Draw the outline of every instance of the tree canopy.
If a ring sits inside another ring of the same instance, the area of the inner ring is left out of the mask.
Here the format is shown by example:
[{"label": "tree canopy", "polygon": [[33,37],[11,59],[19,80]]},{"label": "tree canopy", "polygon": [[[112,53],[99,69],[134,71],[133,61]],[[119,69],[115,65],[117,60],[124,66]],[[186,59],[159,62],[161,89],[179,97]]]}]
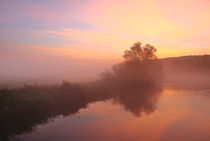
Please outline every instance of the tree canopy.
[{"label": "tree canopy", "polygon": [[147,44],[143,46],[141,42],[136,42],[136,44],[135,42],[131,48],[130,46],[130,49],[125,51],[123,57],[124,57],[126,62],[140,62],[148,60],[153,60],[157,59],[157,56],[155,54],[157,50],[156,49],[156,48],[149,44]]},{"label": "tree canopy", "polygon": [[125,51],[123,56],[125,59],[125,61],[121,63],[112,66],[111,70],[107,70],[100,75],[101,79],[104,83],[105,82],[109,84],[116,85],[120,87],[136,87],[149,85],[148,86],[155,84],[153,85],[161,84],[163,76],[162,73],[162,67],[161,62],[160,62],[155,54],[156,52],[156,48],[151,45],[147,44],[143,46],[142,47],[142,43],[136,41],[130,49]]}]

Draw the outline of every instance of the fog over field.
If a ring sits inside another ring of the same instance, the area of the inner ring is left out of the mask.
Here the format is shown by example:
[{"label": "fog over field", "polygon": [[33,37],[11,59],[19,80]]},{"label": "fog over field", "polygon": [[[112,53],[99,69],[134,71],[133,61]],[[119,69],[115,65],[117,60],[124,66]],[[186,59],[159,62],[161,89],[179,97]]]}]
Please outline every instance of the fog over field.
[{"label": "fog over field", "polygon": [[54,83],[63,81],[63,80],[76,82],[87,81],[92,81],[97,79],[99,74],[106,68],[108,68],[112,65],[120,61],[117,60],[105,59],[97,59],[99,60],[92,59],[72,58],[68,57],[54,56],[37,56],[33,55],[31,56],[22,54],[24,55],[14,56],[16,57],[10,56],[1,56],[0,63],[0,84],[7,84],[40,83]]},{"label": "fog over field", "polygon": [[169,58],[161,59],[162,63],[163,67],[164,66],[165,82],[170,84],[171,82],[172,84],[177,86],[184,87],[198,88],[200,87],[205,88],[209,88],[210,86],[210,55],[198,55],[196,56],[188,56]]},{"label": "fog over field", "polygon": [[[44,84],[48,84],[61,83],[62,81],[81,82],[87,82],[94,81],[98,79],[100,74],[105,70],[118,63],[122,60],[122,57],[118,59],[95,59],[73,58],[66,56],[40,55],[32,55],[20,54],[13,57],[11,53],[10,55],[1,56],[0,65],[0,85],[20,86],[24,84],[33,84],[37,83]],[[168,58],[164,58],[160,59],[163,67],[164,79],[167,84],[175,84],[179,86],[191,86],[193,87],[201,85],[205,87],[209,87],[210,81],[210,55],[202,55],[200,56],[189,56]]]}]

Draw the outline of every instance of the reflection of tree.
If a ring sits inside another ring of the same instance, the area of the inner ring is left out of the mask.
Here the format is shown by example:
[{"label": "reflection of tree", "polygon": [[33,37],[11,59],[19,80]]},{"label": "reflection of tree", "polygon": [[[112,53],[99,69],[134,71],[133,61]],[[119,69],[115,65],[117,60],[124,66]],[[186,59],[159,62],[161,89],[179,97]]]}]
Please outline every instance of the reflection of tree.
[{"label": "reflection of tree", "polygon": [[129,111],[133,113],[137,116],[140,116],[141,112],[149,113],[153,112],[155,108],[155,104],[158,98],[158,94],[162,86],[163,78],[162,70],[162,66],[160,62],[155,54],[157,50],[152,46],[148,44],[142,46],[141,42],[136,42],[130,49],[125,51],[123,56],[125,60],[121,63],[114,65],[111,69],[104,72],[100,75],[101,77],[102,88],[100,89],[105,89],[107,93],[116,94],[112,96],[116,102],[121,104]]},{"label": "reflection of tree", "polygon": [[160,97],[161,92],[161,88],[157,88],[151,87],[151,88],[147,89],[149,88],[141,89],[143,88],[130,89],[129,91],[129,89],[122,91],[121,92],[121,93],[117,95],[113,98],[115,103],[122,105],[126,110],[131,112],[132,113],[136,116],[141,116],[142,111],[143,112],[147,114],[149,114],[155,111],[155,107],[159,97]]}]

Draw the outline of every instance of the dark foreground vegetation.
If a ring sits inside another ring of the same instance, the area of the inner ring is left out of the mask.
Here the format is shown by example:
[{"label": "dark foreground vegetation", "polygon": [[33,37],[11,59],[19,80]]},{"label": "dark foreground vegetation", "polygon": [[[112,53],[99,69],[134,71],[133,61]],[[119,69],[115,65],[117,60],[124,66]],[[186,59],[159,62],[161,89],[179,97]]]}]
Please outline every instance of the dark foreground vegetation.
[{"label": "dark foreground vegetation", "polygon": [[112,92],[103,88],[101,91],[102,86],[97,86],[93,89],[92,87],[64,82],[63,84],[55,86],[40,86],[36,85],[32,86],[27,86],[13,90],[3,89],[0,92],[0,126],[0,140],[8,140],[10,137],[15,139],[15,135],[31,132],[35,129],[37,125],[47,123],[57,116],[68,116],[76,113],[82,108],[86,108],[89,103],[106,100],[113,99],[114,102],[120,104],[128,111],[132,112],[136,116],[140,116],[142,111],[147,114],[152,113],[155,109],[155,104],[159,97],[161,92],[161,88],[157,88],[145,89],[134,87],[119,88],[119,89]]},{"label": "dark foreground vegetation", "polygon": [[102,73],[97,81],[89,83],[75,84],[64,82],[62,84],[52,85],[27,85],[17,88],[0,88],[0,140],[7,140],[11,139],[16,140],[16,135],[17,135],[34,131],[37,125],[47,123],[57,116],[68,116],[77,113],[82,108],[86,108],[89,103],[111,99],[115,102],[123,106],[126,110],[131,112],[136,116],[140,116],[142,112],[149,114],[155,110],[155,104],[157,101],[162,89],[162,68],[160,63],[155,55],[156,49],[150,45],[146,45],[142,47],[141,43],[137,42],[128,50],[124,54],[125,61],[119,64],[115,65],[109,70]]}]

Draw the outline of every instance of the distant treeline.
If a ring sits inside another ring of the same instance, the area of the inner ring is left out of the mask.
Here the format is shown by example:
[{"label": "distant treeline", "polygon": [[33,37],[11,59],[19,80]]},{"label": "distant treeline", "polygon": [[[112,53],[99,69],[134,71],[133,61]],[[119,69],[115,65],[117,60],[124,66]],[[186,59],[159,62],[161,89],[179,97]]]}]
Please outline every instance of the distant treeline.
[{"label": "distant treeline", "polygon": [[210,87],[210,55],[200,55],[196,56],[187,56],[170,58],[160,59],[161,62],[163,67],[163,71],[165,78],[165,83],[172,85],[174,87],[178,87],[186,89],[209,89]]},{"label": "distant treeline", "polygon": [[160,59],[160,60],[167,71],[178,72],[186,71],[195,72],[199,72],[210,73],[210,55],[198,55],[194,56],[188,56],[176,57]]}]

